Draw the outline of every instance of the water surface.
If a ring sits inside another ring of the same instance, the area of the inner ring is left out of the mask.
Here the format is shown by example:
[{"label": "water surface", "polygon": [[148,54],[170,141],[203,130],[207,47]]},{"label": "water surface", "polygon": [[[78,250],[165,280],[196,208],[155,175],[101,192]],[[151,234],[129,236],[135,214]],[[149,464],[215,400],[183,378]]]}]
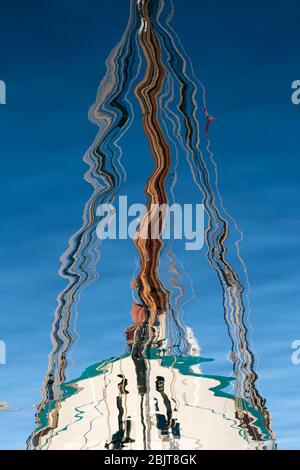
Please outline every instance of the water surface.
[{"label": "water surface", "polygon": [[[32,2],[17,8],[7,4],[1,34],[8,47],[2,51],[3,77],[11,90],[7,105],[1,107],[1,130],[3,229],[1,233],[2,260],[2,337],[7,345],[7,365],[1,365],[1,400],[7,404],[1,413],[1,448],[25,448],[27,438],[36,427],[36,406],[60,398],[60,382],[71,382],[80,377],[87,368],[102,361],[129,352],[125,332],[131,324],[132,294],[130,286],[139,272],[138,265],[143,249],[137,250],[131,240],[107,241],[103,247],[98,265],[99,278],[82,293],[79,303],[73,301],[70,319],[71,343],[62,332],[64,346],[58,351],[54,344],[52,365],[48,366],[48,355],[51,349],[50,336],[57,296],[66,289],[66,281],[58,276],[59,258],[67,248],[69,239],[80,227],[83,211],[93,189],[82,180],[87,168],[81,159],[95,137],[97,129],[87,120],[86,111],[94,101],[99,79],[105,74],[104,63],[110,51],[125,30],[129,11],[128,2],[118,2],[118,16],[113,5],[91,3],[88,9],[79,2],[71,5],[68,1],[50,5],[43,11]],[[246,380],[241,366],[237,362],[237,386],[229,382],[225,391],[235,397],[250,389],[252,398],[258,393],[258,412],[262,413],[265,407],[272,418],[270,428],[275,433],[279,448],[299,448],[298,401],[298,367],[291,362],[291,343],[297,338],[297,221],[296,214],[299,198],[297,179],[297,139],[298,109],[290,102],[290,84],[296,77],[297,7],[295,2],[288,2],[295,13],[295,20],[287,15],[287,3],[271,7],[255,2],[247,7],[233,1],[230,12],[219,2],[210,6],[184,8],[176,1],[173,24],[192,60],[195,73],[205,85],[207,108],[216,119],[209,126],[210,147],[218,164],[219,186],[223,202],[245,234],[241,249],[251,287],[249,312],[247,295],[243,292],[247,314],[241,330],[248,343],[232,342],[234,325],[224,317],[223,295],[217,274],[206,258],[206,248],[195,254],[178,248],[178,266],[185,289],[180,322],[187,326],[180,351],[173,346],[169,352],[174,357],[191,356],[191,351],[183,343],[194,343],[194,356],[205,359],[197,373],[218,377],[231,377],[233,370],[232,353],[246,356]],[[131,127],[122,138],[122,163],[127,174],[125,182],[120,167],[110,190],[128,195],[132,202],[145,202],[145,184],[154,168],[138,101]],[[198,202],[203,196],[193,183],[186,156],[182,150],[179,154],[177,197],[181,202]],[[234,242],[240,236],[233,225],[228,246],[228,261],[247,292],[247,280],[236,254]],[[150,282],[173,283],[163,262],[171,257],[162,254],[160,276]],[[20,16],[32,9],[31,19],[12,32],[10,25],[15,15]],[[148,298],[141,292],[142,301],[152,303],[158,316],[166,298]],[[204,142],[207,119],[201,92],[198,102]],[[132,78],[138,73],[139,59],[147,62],[147,50],[141,59],[135,50]],[[49,371],[55,375],[55,386],[46,387]],[[168,61],[168,40],[165,40],[163,60]],[[67,368],[61,353],[65,347],[68,353]],[[170,191],[171,178],[166,178],[165,187]],[[142,90],[143,68],[140,79],[136,79]],[[42,16],[47,17],[47,27],[43,25]],[[121,58],[127,53],[125,46],[121,51]],[[20,54],[21,43],[26,53]],[[176,292],[170,296],[176,302]]]}]

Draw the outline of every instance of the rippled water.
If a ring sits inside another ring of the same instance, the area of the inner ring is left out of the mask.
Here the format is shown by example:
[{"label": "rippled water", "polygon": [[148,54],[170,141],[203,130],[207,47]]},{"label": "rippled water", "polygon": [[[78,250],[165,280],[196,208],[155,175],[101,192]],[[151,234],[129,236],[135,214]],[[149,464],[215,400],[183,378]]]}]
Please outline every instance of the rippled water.
[{"label": "rippled water", "polygon": [[[26,141],[26,154],[31,152],[31,167],[19,161],[21,171],[12,173],[13,185],[4,181],[3,189],[10,201],[10,211],[5,210],[6,222],[13,229],[3,231],[4,263],[3,308],[9,312],[4,319],[3,337],[7,344],[7,364],[1,366],[3,406],[3,448],[54,449],[216,449],[265,449],[297,447],[297,367],[291,360],[293,341],[297,339],[296,302],[297,270],[293,269],[294,255],[286,248],[296,246],[294,213],[298,192],[291,164],[287,158],[282,173],[283,158],[273,142],[278,124],[276,118],[267,126],[262,116],[264,108],[252,110],[235,97],[231,105],[214,103],[214,110],[229,110],[219,127],[207,104],[214,92],[200,76],[205,59],[200,60],[194,49],[188,55],[177,33],[174,11],[184,12],[178,2],[134,0],[119,10],[130,18],[119,41],[107,56],[105,73],[89,113],[90,121],[98,127],[98,133],[84,157],[85,168],[74,158],[93,136],[91,128],[74,118],[74,91],[86,81],[78,77],[75,85],[59,84],[69,108],[64,109],[56,92],[52,105],[57,117],[37,119],[34,105],[39,111],[38,89],[31,110],[35,138]],[[99,241],[96,229],[99,222],[98,206],[104,203],[114,203],[124,194],[130,203],[145,203],[149,214],[152,204],[181,203],[203,203],[205,210],[205,246],[199,251],[187,251],[182,240],[162,240],[161,220],[156,222],[159,237]],[[69,239],[69,245],[60,258],[60,278],[55,278],[55,263]],[[198,40],[206,35],[196,30],[190,13],[185,14]],[[51,133],[65,140],[39,144]],[[16,126],[16,116],[8,114],[8,125]],[[285,111],[291,121],[298,119],[294,110]],[[227,94],[235,93],[233,70],[233,84],[226,85]],[[179,22],[177,29],[188,35],[188,27]],[[283,185],[278,192],[276,166]],[[51,311],[57,296],[57,303],[51,327]],[[3,151],[8,152],[7,137],[2,139]],[[261,34],[258,26],[251,32],[256,38]],[[25,196],[26,208],[21,204],[19,194]],[[234,10],[244,22],[243,10]],[[246,145],[235,129],[249,140]],[[82,225],[78,230],[81,208],[83,215]],[[275,104],[265,103],[267,113]],[[84,173],[87,186],[79,183]],[[13,155],[17,155],[18,144],[14,143]],[[284,151],[288,147],[276,136]],[[283,232],[283,225],[291,227],[288,233]],[[263,31],[268,32],[268,25],[260,25]],[[209,8],[202,13],[210,18]],[[96,61],[91,55],[85,62]],[[29,212],[30,224],[25,221]]]}]

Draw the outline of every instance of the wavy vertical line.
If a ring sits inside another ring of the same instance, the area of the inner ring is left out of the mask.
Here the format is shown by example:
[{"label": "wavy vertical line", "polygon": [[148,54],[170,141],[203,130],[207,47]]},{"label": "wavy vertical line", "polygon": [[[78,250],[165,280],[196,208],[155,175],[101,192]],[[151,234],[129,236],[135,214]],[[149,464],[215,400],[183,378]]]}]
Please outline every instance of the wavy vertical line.
[{"label": "wavy vertical line", "polygon": [[68,284],[59,295],[52,328],[51,337],[53,347],[49,357],[49,366],[42,389],[42,402],[38,410],[38,414],[49,401],[59,399],[61,395],[61,386],[65,380],[65,370],[67,366],[67,355],[73,342],[73,336],[70,330],[70,323],[75,314],[82,291],[93,281],[97,278],[96,266],[99,258],[98,241],[96,234],[96,212],[98,205],[106,201],[113,202],[121,185],[126,180],[126,173],[121,162],[122,152],[118,142],[131,125],[134,115],[132,106],[128,98],[128,94],[136,77],[139,73],[140,63],[133,59],[140,56],[136,50],[136,37],[138,22],[134,1],[132,1],[129,19],[126,29],[120,41],[111,53],[106,62],[106,73],[99,86],[95,103],[89,111],[89,119],[100,128],[93,143],[84,157],[84,162],[88,164],[89,168],[85,175],[85,180],[93,186],[94,192],[86,204],[84,209],[82,226],[70,239],[68,248],[61,258],[60,276],[67,280]]},{"label": "wavy vertical line", "polygon": [[[168,293],[160,280],[157,272],[159,261],[159,256],[163,243],[160,237],[154,239],[151,235],[151,224],[147,222],[153,219],[152,205],[156,203],[160,206],[168,203],[165,187],[166,178],[169,171],[171,158],[169,145],[166,140],[159,121],[158,96],[161,91],[166,74],[165,68],[162,61],[160,48],[150,15],[150,7],[154,4],[149,0],[138,1],[138,9],[141,20],[141,25],[138,36],[140,44],[146,64],[146,68],[144,76],[140,83],[135,87],[135,93],[142,111],[143,128],[148,140],[155,167],[146,185],[145,191],[147,198],[147,213],[143,219],[147,226],[147,238],[137,237],[135,244],[140,254],[141,269],[137,277],[138,288],[140,297],[145,307],[151,325],[159,314],[166,312],[168,301]],[[159,219],[156,223],[160,225],[159,230],[161,236],[162,223]]]},{"label": "wavy vertical line", "polygon": [[[265,406],[265,401],[258,392],[255,386],[257,375],[254,371],[254,356],[249,347],[247,336],[247,329],[244,318],[245,308],[243,299],[244,289],[237,273],[227,260],[226,256],[227,250],[226,244],[229,234],[229,225],[226,219],[222,216],[217,206],[216,199],[212,189],[210,174],[200,147],[200,129],[197,117],[198,106],[196,98],[197,86],[194,80],[188,75],[186,54],[177,38],[176,32],[169,26],[173,13],[173,8],[165,23],[165,27],[161,24],[159,15],[156,19],[157,32],[167,51],[168,64],[179,84],[181,97],[177,109],[183,118],[185,141],[187,148],[187,158],[190,166],[194,181],[204,196],[204,203],[208,217],[208,228],[206,232],[206,239],[208,247],[207,257],[211,265],[218,275],[223,291],[224,303],[224,314],[232,344],[232,352],[235,357],[233,364],[233,370],[236,377],[236,394],[250,400],[256,408],[264,414],[266,421],[270,421]],[[211,119],[207,112],[205,130],[208,139],[208,129]],[[241,260],[237,244],[237,257]],[[208,112],[204,101],[204,110]],[[245,270],[244,262],[241,267]],[[223,203],[220,208],[224,208]]]}]

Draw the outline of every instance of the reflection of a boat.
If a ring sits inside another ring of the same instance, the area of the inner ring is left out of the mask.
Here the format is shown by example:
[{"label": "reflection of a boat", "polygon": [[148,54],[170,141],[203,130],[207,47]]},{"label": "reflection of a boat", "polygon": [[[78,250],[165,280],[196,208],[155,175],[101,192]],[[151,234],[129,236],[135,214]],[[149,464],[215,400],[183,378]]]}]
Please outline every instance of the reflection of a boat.
[{"label": "reflection of a boat", "polygon": [[[198,357],[178,357],[162,355],[158,350],[151,350],[146,358],[142,373],[139,372],[139,365],[130,354],[104,361],[88,368],[80,378],[63,385],[64,396],[61,400],[53,402],[40,413],[40,427],[31,435],[29,448],[50,449],[151,449],[155,450],[182,449],[186,450],[207,449],[253,449],[270,448],[273,444],[268,430],[264,427],[263,420],[259,413],[248,406],[242,416],[236,409],[234,397],[225,391],[232,379],[226,377],[205,375],[193,372],[198,364],[211,360]],[[137,393],[141,388],[140,380],[145,380],[147,384],[146,393]]]}]

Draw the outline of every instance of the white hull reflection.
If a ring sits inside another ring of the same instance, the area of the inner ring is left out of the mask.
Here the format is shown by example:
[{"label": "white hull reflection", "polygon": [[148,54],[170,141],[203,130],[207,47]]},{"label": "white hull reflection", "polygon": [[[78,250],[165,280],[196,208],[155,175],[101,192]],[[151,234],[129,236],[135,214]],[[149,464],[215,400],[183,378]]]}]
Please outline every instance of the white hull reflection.
[{"label": "white hull reflection", "polygon": [[[128,355],[117,359],[112,359],[88,368],[81,378],[63,386],[64,398],[54,402],[39,413],[40,424],[29,440],[29,449],[58,450],[76,449],[89,450],[121,449],[126,450],[169,450],[234,449],[239,450],[264,449],[272,447],[272,442],[259,414],[248,407],[245,412],[242,420],[237,418],[236,401],[228,391],[231,379],[225,377],[207,376],[194,372],[205,359],[192,357],[182,358],[167,357],[159,358],[153,353],[151,359],[147,359],[140,365]],[[144,386],[147,393],[142,392]]]}]

